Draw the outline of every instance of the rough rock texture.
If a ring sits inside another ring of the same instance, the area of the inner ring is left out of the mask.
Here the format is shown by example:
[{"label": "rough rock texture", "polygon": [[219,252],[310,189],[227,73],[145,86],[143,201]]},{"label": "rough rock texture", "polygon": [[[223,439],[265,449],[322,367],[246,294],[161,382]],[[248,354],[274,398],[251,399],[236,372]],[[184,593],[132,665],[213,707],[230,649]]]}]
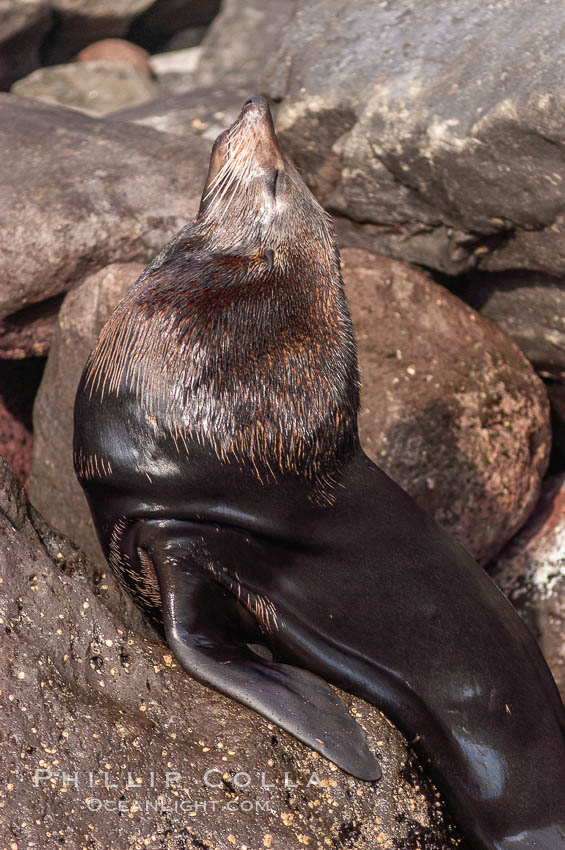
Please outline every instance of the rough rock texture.
[{"label": "rough rock texture", "polygon": [[260,82],[266,63],[280,45],[284,30],[291,18],[297,4],[296,0],[224,0],[220,14],[216,17],[202,42],[203,53],[195,75],[195,84],[205,86],[222,84],[247,86],[250,95],[262,93]]},{"label": "rough rock texture", "polygon": [[129,62],[105,59],[65,64],[41,68],[13,84],[11,91],[18,96],[77,110],[91,116],[102,116],[118,110],[144,103],[159,96],[160,92],[159,87],[141,71]]},{"label": "rough rock texture", "polygon": [[221,87],[205,87],[193,89],[185,93],[162,98],[140,106],[114,113],[109,119],[115,121],[124,121],[148,126],[160,131],[184,136],[188,133],[197,134],[214,141],[221,131],[235,121],[248,94],[247,89],[242,86],[233,88]]},{"label": "rough rock texture", "polygon": [[30,498],[48,520],[78,543],[88,556],[99,563],[104,561],[92,523],[85,497],[74,475],[72,455],[74,398],[83,368],[98,335],[113,309],[144,269],[143,263],[113,264],[89,277],[66,297],[58,317],[54,344],[34,407],[34,441],[33,470],[29,486]]},{"label": "rough rock texture", "polygon": [[[440,286],[408,267],[362,251],[344,251],[345,279],[358,335],[363,385],[360,425],[363,444],[371,456],[482,561],[491,558],[523,523],[534,506],[549,453],[548,407],[544,387],[512,341]],[[100,557],[86,506],[72,470],[71,456],[73,399],[84,362],[111,308],[137,276],[141,268],[115,266],[92,277],[67,296],[59,317],[59,326],[34,411],[35,441],[30,491],[33,500],[51,522],[77,541],[90,555]]]},{"label": "rough rock texture", "polygon": [[282,34],[261,88],[276,100],[282,99],[277,128],[280,138],[324,204],[355,221],[369,224],[364,246],[454,274],[477,265],[486,270],[528,268],[560,275],[565,273],[565,203],[562,190],[565,176],[565,93],[561,72],[565,55],[561,0],[547,0],[540,15],[536,0],[496,0],[488,5],[458,0],[439,0],[432,5],[400,0],[394,3],[363,0],[356,2],[315,0],[298,6],[292,21]]},{"label": "rough rock texture", "polygon": [[156,51],[164,47],[171,37],[180,30],[188,28],[200,28],[209,24],[217,13],[220,6],[220,0],[192,0],[188,3],[184,0],[154,0],[147,10],[134,21],[128,36],[137,43],[142,45],[152,52]]},{"label": "rough rock texture", "polygon": [[456,292],[484,316],[504,330],[519,346],[525,355],[544,377],[565,380],[565,281],[538,273],[517,270],[503,273],[471,276],[462,288]]},{"label": "rough rock texture", "polygon": [[21,359],[29,357],[41,357],[46,356],[50,348],[56,324],[56,318],[63,299],[62,294],[46,300],[40,303],[7,316],[0,322],[0,359]]},{"label": "rough rock texture", "polygon": [[543,384],[512,341],[453,295],[410,267],[360,250],[350,249],[342,251],[345,281],[357,332],[363,385],[360,424],[362,440],[369,455],[482,562],[492,558],[525,521],[535,505],[549,457],[550,439],[547,398]]},{"label": "rough rock texture", "polygon": [[128,62],[133,65],[141,72],[150,77],[152,73],[149,61],[149,53],[141,47],[126,40],[125,39],[104,39],[88,46],[79,52],[76,58],[77,62],[86,62],[98,60],[117,61],[123,61]]},{"label": "rough rock texture", "polygon": [[0,293],[0,318],[65,291],[90,272],[115,261],[148,260],[196,213],[209,157],[209,142],[195,137],[167,137],[149,128],[99,121],[72,111],[53,107],[3,93],[0,97],[0,260],[3,278]]},{"label": "rough rock texture", "polygon": [[46,64],[55,64],[69,61],[83,48],[89,44],[106,38],[125,37],[133,20],[150,6],[154,0],[49,0],[49,4],[54,8],[56,23],[44,45],[42,51]]},{"label": "rough rock texture", "polygon": [[32,411],[34,399],[41,380],[45,361],[37,358],[16,361],[0,360],[0,455],[7,460],[24,485],[27,484],[31,467],[32,453]]},{"label": "rough rock texture", "polygon": [[[104,577],[97,583],[90,579],[79,552],[50,529],[25,499],[8,467],[0,463],[0,620],[3,632],[0,677],[3,725],[7,733],[0,751],[0,770],[5,781],[0,819],[0,836],[6,847],[86,847],[96,850],[144,848],[271,848],[275,850],[309,847],[406,848],[413,850],[444,850],[456,846],[434,789],[425,782],[411,760],[403,740],[377,710],[347,695],[342,697],[366,729],[370,746],[378,752],[383,771],[382,781],[367,784],[351,778],[254,713],[190,679],[175,662],[168,648],[153,634],[139,634],[126,606],[120,615],[112,577]],[[113,600],[112,610],[105,606],[99,592]]]},{"label": "rough rock texture", "polygon": [[0,90],[7,90],[15,80],[28,74],[40,65],[39,50],[42,38],[49,27],[52,19],[52,14],[46,0],[0,0]]},{"label": "rough rock texture", "polygon": [[565,474],[560,474],[545,481],[541,498],[530,520],[499,556],[490,574],[511,600],[535,636],[553,673],[562,695],[565,699]]}]

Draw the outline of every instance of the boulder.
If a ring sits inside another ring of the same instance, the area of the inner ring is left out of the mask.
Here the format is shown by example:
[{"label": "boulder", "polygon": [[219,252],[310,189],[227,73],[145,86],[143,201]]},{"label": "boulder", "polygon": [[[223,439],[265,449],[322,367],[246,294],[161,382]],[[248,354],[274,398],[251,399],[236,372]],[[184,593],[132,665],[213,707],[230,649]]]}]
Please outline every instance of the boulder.
[{"label": "boulder", "polygon": [[221,87],[204,87],[192,89],[184,93],[163,97],[149,103],[114,113],[108,119],[114,121],[124,121],[151,127],[162,132],[185,136],[190,133],[204,136],[204,138],[214,141],[220,132],[235,121],[248,95],[246,89],[242,86],[233,88]]},{"label": "boulder", "polygon": [[123,39],[112,38],[114,39],[104,39],[88,46],[79,52],[75,61],[80,62],[87,62],[100,60],[129,62],[146,76],[151,77],[152,73],[149,61],[150,57],[148,52],[138,45]]},{"label": "boulder", "polygon": [[552,671],[562,695],[565,700],[565,474],[561,473],[546,480],[539,503],[527,524],[513,539],[498,557],[490,573],[492,577],[510,599],[536,638]]},{"label": "boulder", "polygon": [[0,769],[5,779],[2,813],[2,835],[7,847],[58,846],[127,849],[134,848],[227,847],[281,850],[304,847],[408,847],[420,850],[446,850],[460,846],[437,795],[414,763],[401,736],[376,709],[344,693],[342,699],[367,731],[369,745],[379,757],[384,776],[375,784],[353,779],[257,714],[194,681],[180,669],[166,645],[142,623],[142,632],[110,575],[95,583],[83,556],[65,539],[52,530],[30,504],[7,466],[0,461],[0,621],[4,633],[0,672],[5,739],[0,750]]},{"label": "boulder", "polygon": [[469,304],[511,336],[540,374],[547,378],[565,380],[565,283],[563,279],[555,278],[536,272],[515,270],[507,272],[471,275],[457,291]]},{"label": "boulder", "polygon": [[0,319],[66,291],[88,274],[115,261],[148,260],[196,213],[209,158],[209,142],[195,137],[167,137],[149,128],[100,121],[78,113],[2,93],[0,99],[0,262],[4,271],[0,296]]},{"label": "boulder", "polygon": [[[450,293],[410,267],[364,252],[346,249],[343,253],[345,280],[358,338],[363,385],[360,424],[362,440],[368,454],[459,539],[475,557],[485,562],[498,552],[528,517],[535,504],[549,455],[548,404],[543,384],[511,340]],[[67,296],[60,313],[55,340],[34,409],[35,441],[30,490],[32,498],[49,520],[81,545],[91,556],[101,558],[84,499],[73,474],[71,455],[73,398],[85,361],[110,310],[138,275],[142,267],[114,266],[91,277]]]},{"label": "boulder", "polygon": [[284,30],[291,18],[297,5],[297,0],[224,0],[221,10],[202,41],[202,56],[195,74],[195,84],[205,86],[220,86],[224,84],[248,87],[248,96],[262,94],[260,82],[266,64],[272,55],[280,46]]},{"label": "boulder", "polygon": [[[297,6],[291,22],[280,34],[262,83],[262,90],[280,104],[277,126],[279,138],[325,206],[355,222],[366,223],[364,247],[452,274],[476,267],[489,271],[524,267],[556,275],[565,274],[565,203],[562,196],[565,173],[565,95],[561,71],[563,64],[562,6],[559,0],[548,0],[541,16],[536,0],[496,0],[486,6],[463,0],[440,0],[432,7],[403,0],[393,3],[362,0],[333,3],[317,0]],[[242,66],[256,55],[256,41],[250,40],[240,59]]]},{"label": "boulder", "polygon": [[40,65],[40,47],[42,40],[52,21],[52,13],[46,0],[0,0],[0,90],[7,90],[18,79],[28,74]]},{"label": "boulder", "polygon": [[151,69],[161,89],[162,98],[177,94],[191,93],[194,88],[194,73],[200,59],[202,49],[198,46],[193,46],[189,48],[174,50],[153,55],[150,60]]},{"label": "boulder", "polygon": [[495,555],[527,519],[537,501],[550,450],[549,409],[544,385],[512,340],[445,289],[412,267],[356,249],[342,250],[345,283],[357,332],[362,380],[361,436],[367,453],[470,551],[483,564]]},{"label": "boulder", "polygon": [[49,104],[63,106],[96,117],[105,115],[127,107],[139,105],[159,96],[160,90],[157,84],[147,77],[147,73],[140,70],[127,60],[99,59],[95,60],[51,66],[38,69],[12,86],[11,92],[16,95]]}]

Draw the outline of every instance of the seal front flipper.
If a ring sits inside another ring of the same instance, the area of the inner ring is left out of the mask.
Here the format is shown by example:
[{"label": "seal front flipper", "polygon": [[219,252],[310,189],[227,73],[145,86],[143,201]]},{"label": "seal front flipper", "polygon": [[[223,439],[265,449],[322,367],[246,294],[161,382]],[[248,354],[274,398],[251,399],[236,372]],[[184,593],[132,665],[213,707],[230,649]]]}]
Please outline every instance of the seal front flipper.
[{"label": "seal front flipper", "polygon": [[[263,659],[250,650],[247,644],[256,641],[260,630],[253,631],[248,611],[214,579],[206,560],[205,535],[187,531],[185,523],[159,522],[158,534],[152,530],[142,545],[155,566],[161,591],[162,615],[167,642],[182,666],[189,674],[260,713],[350,774],[365,780],[378,780],[381,776],[380,766],[368,749],[364,731],[349,713],[341,699],[324,680],[308,671],[289,665]],[[226,558],[235,550],[226,541]],[[153,525],[150,521],[142,524],[147,530]],[[137,544],[141,543],[138,525]]]}]

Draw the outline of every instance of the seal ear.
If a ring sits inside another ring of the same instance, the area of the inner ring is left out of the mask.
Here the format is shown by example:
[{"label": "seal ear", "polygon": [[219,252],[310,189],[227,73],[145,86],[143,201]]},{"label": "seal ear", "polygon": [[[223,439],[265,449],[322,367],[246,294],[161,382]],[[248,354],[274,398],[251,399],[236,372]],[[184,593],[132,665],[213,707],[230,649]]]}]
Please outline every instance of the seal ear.
[{"label": "seal ear", "polygon": [[[352,775],[365,780],[378,780],[381,776],[380,766],[368,749],[364,731],[349,713],[341,699],[324,680],[306,670],[261,658],[246,645],[258,637],[257,626],[245,609],[215,581],[203,562],[207,529],[176,521],[159,522],[158,528],[146,520],[149,532],[142,546],[150,556],[157,572],[161,591],[163,623],[168,644],[184,669],[191,675],[263,715]],[[136,535],[140,543],[139,523]]]}]

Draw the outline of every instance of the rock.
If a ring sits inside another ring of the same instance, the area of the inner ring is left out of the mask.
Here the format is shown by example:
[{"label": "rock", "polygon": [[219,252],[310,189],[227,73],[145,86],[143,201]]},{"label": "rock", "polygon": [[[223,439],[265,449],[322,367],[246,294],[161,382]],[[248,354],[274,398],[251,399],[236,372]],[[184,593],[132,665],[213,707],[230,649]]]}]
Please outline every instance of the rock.
[{"label": "rock", "polygon": [[565,380],[565,281],[536,272],[515,270],[496,274],[482,274],[470,276],[457,292],[469,304],[511,336],[534,366],[544,377]]},{"label": "rock", "polygon": [[151,77],[152,73],[149,61],[150,57],[148,52],[139,46],[123,39],[104,39],[88,46],[79,52],[76,58],[77,62],[86,62],[102,60],[111,61],[128,62],[148,77]]},{"label": "rock", "polygon": [[169,51],[175,51],[183,49],[192,48],[199,45],[207,31],[209,27],[190,27],[181,30],[173,35],[162,48],[164,54]]},{"label": "rock", "polygon": [[45,361],[36,358],[16,361],[0,360],[0,455],[7,460],[25,486],[28,481],[31,467],[32,453],[32,413],[33,403],[42,375]]},{"label": "rock", "polygon": [[209,143],[196,137],[167,138],[149,128],[96,120],[69,110],[53,107],[2,93],[0,97],[0,257],[3,275],[0,297],[0,319],[30,305],[63,293],[89,273],[116,261],[148,261],[196,213],[209,157]]},{"label": "rock", "polygon": [[[65,846],[98,848],[267,847],[278,850],[304,846],[397,847],[442,850],[458,846],[436,794],[413,763],[402,738],[376,709],[344,693],[343,698],[367,731],[370,746],[378,753],[383,771],[382,781],[367,784],[349,777],[255,713],[195,682],[179,668],[167,647],[152,633],[140,634],[129,620],[129,612],[107,607],[89,576],[89,568],[74,547],[52,531],[29,504],[6,466],[0,462],[0,610],[5,631],[0,669],[0,689],[5,696],[4,723],[7,732],[0,754],[0,769],[7,782],[2,813],[4,842],[8,845],[48,847],[54,834]],[[108,576],[109,591],[118,592]]]},{"label": "rock", "polygon": [[84,282],[67,296],[58,315],[55,339],[34,407],[34,445],[32,471],[29,487],[30,499],[51,523],[74,540],[93,561],[102,564],[104,560],[92,523],[86,499],[74,475],[72,452],[74,399],[83,368],[98,335],[114,308],[144,269],[144,265],[139,263],[112,265],[87,277]]},{"label": "rock", "polygon": [[142,72],[128,61],[101,60],[66,64],[41,68],[15,83],[11,90],[13,94],[50,104],[62,106],[79,111],[91,116],[102,116],[124,108],[137,105],[158,97],[160,93],[159,87]]},{"label": "rock", "polygon": [[346,287],[357,332],[362,381],[361,439],[368,454],[469,550],[482,563],[492,558],[527,519],[536,504],[550,452],[549,410],[544,386],[515,344],[503,333],[430,278],[408,266],[356,249],[342,250]]},{"label": "rock", "polygon": [[202,50],[199,46],[163,53],[152,56],[150,62],[152,70],[160,86],[163,98],[174,94],[191,93],[194,88],[194,73],[200,59]]},{"label": "rock", "polygon": [[[542,17],[535,0],[498,0],[485,6],[465,0],[438,0],[431,15],[428,5],[402,0],[394,3],[359,0],[353,3],[317,1],[298,5],[294,17],[281,34],[262,83],[262,91],[281,104],[276,127],[280,139],[325,206],[356,222],[367,222],[364,247],[453,274],[475,267],[491,271],[522,267],[561,276],[565,273],[565,207],[562,195],[565,172],[565,93],[562,82],[562,6],[559,0],[547,0]],[[251,38],[239,58],[242,66],[256,55],[256,42]]]},{"label": "rock", "polygon": [[23,309],[5,317],[0,323],[0,359],[13,359],[17,360],[30,357],[42,357],[46,356],[50,348],[56,324],[56,317],[62,302],[62,296],[55,296],[38,304]]},{"label": "rock", "polygon": [[54,11],[56,24],[51,31],[43,46],[45,64],[57,64],[70,61],[78,52],[89,44],[108,38],[126,38],[131,22],[151,5],[154,0],[48,0]]},{"label": "rock", "polygon": [[565,473],[550,478],[545,482],[540,500],[529,521],[498,557],[491,571],[491,576],[510,599],[536,638],[560,689],[561,693],[565,699]]},{"label": "rock", "polygon": [[[512,341],[448,292],[409,267],[361,251],[344,250],[345,278],[358,336],[363,385],[360,425],[363,443],[369,454],[467,547],[481,561],[491,559],[524,522],[535,505],[549,453],[548,407],[544,387]],[[68,534],[91,556],[101,558],[87,509],[72,470],[71,456],[73,399],[84,362],[112,308],[142,269],[117,266],[93,276],[67,296],[60,314],[55,340],[34,409],[35,439],[30,491],[33,500],[55,526]]]},{"label": "rock", "polygon": [[160,51],[176,33],[187,28],[200,29],[207,26],[218,12],[220,5],[220,0],[193,0],[189,3],[184,0],[155,0],[145,12],[137,18],[130,29],[129,36],[132,40],[153,52]]},{"label": "rock", "polygon": [[51,24],[52,16],[50,8],[45,0],[0,0],[0,90],[7,90],[15,80],[28,74],[40,65],[39,51],[42,39]]},{"label": "rock", "polygon": [[244,87],[234,88],[203,87],[190,90],[184,93],[161,98],[141,106],[114,113],[109,120],[140,124],[160,131],[184,136],[188,133],[198,134],[213,142],[220,132],[235,121],[248,94]]},{"label": "rock", "polygon": [[203,86],[220,86],[225,83],[231,86],[245,86],[248,90],[248,96],[262,92],[259,82],[268,59],[279,48],[283,32],[297,5],[296,0],[224,0],[220,14],[216,17],[202,42],[203,54],[195,74],[195,84]]}]

